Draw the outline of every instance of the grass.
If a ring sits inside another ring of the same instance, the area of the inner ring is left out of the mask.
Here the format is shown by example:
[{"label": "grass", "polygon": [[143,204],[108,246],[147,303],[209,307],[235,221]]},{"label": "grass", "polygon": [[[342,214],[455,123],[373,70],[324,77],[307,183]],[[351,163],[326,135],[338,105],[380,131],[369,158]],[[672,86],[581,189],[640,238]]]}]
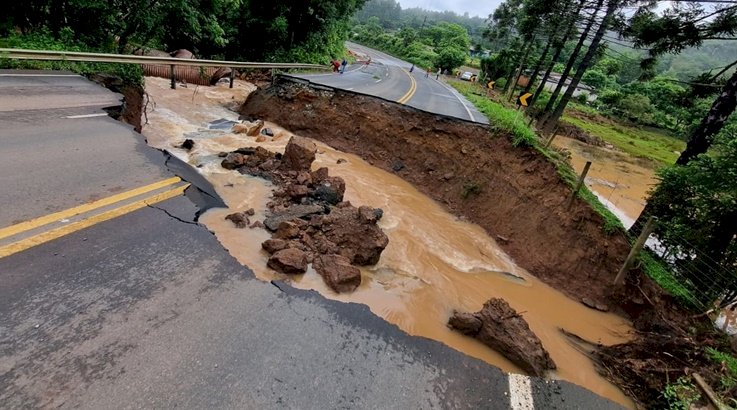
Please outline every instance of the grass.
[{"label": "grass", "polygon": [[[635,157],[646,158],[661,164],[673,164],[685,147],[685,142],[658,132],[650,131],[624,125],[600,123],[585,120],[564,114],[563,121],[575,126],[592,135],[598,137],[614,146],[620,150]],[[587,108],[586,113],[593,109]]]},{"label": "grass", "polygon": [[655,257],[649,251],[642,251],[640,255],[641,266],[643,271],[662,288],[670,294],[684,306],[691,309],[703,310],[704,306],[698,298],[694,294],[684,283],[674,276],[673,272],[662,262]]},{"label": "grass", "polygon": [[719,365],[724,364],[727,370],[727,375],[721,377],[722,390],[729,391],[737,385],[737,358],[734,356],[720,351],[710,347],[706,347],[706,353],[710,360]]},{"label": "grass", "polygon": [[[490,100],[484,95],[484,89],[477,84],[452,80],[448,82],[463,95],[481,112],[488,118],[492,127],[511,133],[513,146],[527,146],[536,149],[555,165],[561,178],[570,186],[574,187],[578,180],[578,176],[571,166],[558,158],[557,153],[542,146],[539,142],[537,135],[527,124],[527,120],[521,112]],[[579,197],[589,204],[604,220],[602,228],[608,235],[624,229],[622,223],[610,210],[606,208],[588,188],[583,186],[579,192]]]}]

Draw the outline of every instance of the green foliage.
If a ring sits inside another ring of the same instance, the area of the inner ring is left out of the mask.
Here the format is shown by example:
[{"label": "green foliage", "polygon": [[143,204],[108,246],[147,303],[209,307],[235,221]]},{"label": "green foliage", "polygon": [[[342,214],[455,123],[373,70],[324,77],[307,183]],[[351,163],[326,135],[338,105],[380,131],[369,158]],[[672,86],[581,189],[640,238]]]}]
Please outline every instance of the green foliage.
[{"label": "green foliage", "polygon": [[[143,71],[139,65],[130,64],[88,63],[64,61],[11,60],[0,56],[0,68],[7,69],[34,69],[57,70],[67,70],[88,76],[95,73],[106,72],[117,75],[127,84],[143,85]],[[109,50],[93,50],[74,40],[74,35],[70,28],[64,28],[61,32],[63,40],[54,38],[49,32],[44,30],[25,35],[14,34],[2,40],[4,46],[11,48],[36,49],[64,51],[111,51]]]},{"label": "green foliage", "polygon": [[670,294],[684,307],[696,310],[700,309],[704,306],[695,295],[694,290],[688,283],[676,277],[673,271],[669,266],[647,250],[643,250],[640,255],[640,259],[642,270],[662,288]]},{"label": "green foliage", "polygon": [[499,80],[505,78],[507,74],[511,72],[514,68],[516,59],[518,58],[517,52],[511,49],[504,49],[496,53],[495,53],[488,57],[482,58],[480,63],[482,72],[485,74],[486,78],[497,80],[497,87],[504,87],[498,83]]},{"label": "green foliage", "polygon": [[725,366],[727,373],[721,379],[722,389],[726,391],[732,390],[737,384],[737,357],[727,353],[722,352],[710,347],[706,347],[706,353],[709,358],[717,364]]},{"label": "green foliage", "polygon": [[671,137],[659,132],[650,131],[620,124],[604,124],[572,117],[564,116],[563,120],[613,145],[617,148],[635,157],[646,158],[664,164],[673,164],[678,157],[680,152],[685,148],[685,143],[681,140]]},{"label": "green foliage", "polygon": [[685,376],[681,377],[674,383],[667,385],[663,394],[671,410],[689,410],[691,406],[700,400],[701,396],[699,390],[690,380],[690,378]]}]

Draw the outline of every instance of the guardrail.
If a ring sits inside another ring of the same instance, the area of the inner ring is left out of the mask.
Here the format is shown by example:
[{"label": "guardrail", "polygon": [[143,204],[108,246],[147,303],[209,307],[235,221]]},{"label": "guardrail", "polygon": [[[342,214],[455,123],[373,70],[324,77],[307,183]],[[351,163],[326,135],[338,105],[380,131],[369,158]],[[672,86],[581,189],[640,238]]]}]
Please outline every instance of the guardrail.
[{"label": "guardrail", "polygon": [[[174,66],[213,67],[246,68],[277,69],[310,69],[329,70],[331,67],[315,64],[283,63],[244,62],[213,60],[187,59],[168,57],[146,56],[81,52],[58,51],[0,48],[0,57],[24,60],[37,60],[62,61],[116,63],[167,65],[171,66],[172,89],[176,87],[174,73]],[[231,89],[233,82],[233,75],[231,70]]]}]

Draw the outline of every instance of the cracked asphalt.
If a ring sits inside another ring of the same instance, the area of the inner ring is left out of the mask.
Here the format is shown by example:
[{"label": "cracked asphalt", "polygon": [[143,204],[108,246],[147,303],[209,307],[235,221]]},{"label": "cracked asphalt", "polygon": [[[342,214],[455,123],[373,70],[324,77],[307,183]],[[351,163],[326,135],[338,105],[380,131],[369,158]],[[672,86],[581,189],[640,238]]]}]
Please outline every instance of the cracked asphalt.
[{"label": "cracked asphalt", "polygon": [[[247,267],[240,266],[195,219],[204,207],[219,204],[206,182],[186,166],[149,147],[131,128],[104,116],[72,119],[66,116],[100,113],[100,108],[119,98],[79,77],[0,77],[0,134],[0,191],[0,228],[177,175],[192,184],[184,194],[69,233],[49,242],[0,258],[0,403],[2,408],[388,408],[525,408],[510,400],[509,377],[493,367],[431,340],[410,336],[372,314],[366,306],[326,300],[315,292],[296,290],[283,283],[260,282]],[[570,383],[532,379],[530,393],[534,408],[619,408],[614,404]],[[79,87],[90,97],[87,107],[71,96]],[[8,101],[18,100],[16,111]]]}]

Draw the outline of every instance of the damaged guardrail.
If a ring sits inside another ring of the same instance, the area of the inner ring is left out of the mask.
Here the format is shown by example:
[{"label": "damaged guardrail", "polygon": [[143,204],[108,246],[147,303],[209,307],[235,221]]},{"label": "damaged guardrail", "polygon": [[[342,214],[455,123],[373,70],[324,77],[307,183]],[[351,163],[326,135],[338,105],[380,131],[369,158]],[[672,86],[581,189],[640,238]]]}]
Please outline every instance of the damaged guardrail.
[{"label": "damaged guardrail", "polygon": [[154,65],[169,65],[171,69],[172,89],[176,88],[175,73],[174,66],[206,67],[231,67],[230,84],[232,89],[234,76],[233,68],[262,69],[307,69],[330,70],[332,67],[315,64],[285,63],[250,62],[245,62],[214,60],[188,59],[169,57],[128,55],[99,53],[18,49],[8,48],[0,48],[0,57],[23,60],[40,60],[86,62],[119,63]]}]

